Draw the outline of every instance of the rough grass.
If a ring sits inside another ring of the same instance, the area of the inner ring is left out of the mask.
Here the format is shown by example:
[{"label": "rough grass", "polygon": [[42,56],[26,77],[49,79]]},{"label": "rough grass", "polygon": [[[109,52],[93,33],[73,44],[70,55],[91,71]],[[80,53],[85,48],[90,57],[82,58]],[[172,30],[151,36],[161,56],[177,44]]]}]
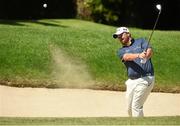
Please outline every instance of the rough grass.
[{"label": "rough grass", "polygon": [[[12,21],[0,21],[0,76],[1,84],[12,86],[27,87],[47,87],[56,88],[60,87],[89,88],[115,90],[125,90],[124,81],[127,79],[126,74],[126,70],[123,64],[121,63],[116,55],[117,49],[122,46],[116,40],[112,39],[112,34],[115,30],[115,27],[84,21],[74,19],[70,20],[49,19],[47,20]],[[180,54],[180,46],[178,46],[180,38],[180,31],[155,31],[151,43],[154,49],[153,61],[155,69],[156,83],[154,91],[169,92],[180,92],[180,67],[178,55]],[[134,38],[144,37],[148,37],[151,31],[152,30],[146,30],[135,28],[129,28]],[[86,86],[78,85],[78,81],[68,81],[70,80],[79,80],[79,82],[90,81]],[[54,47],[56,48],[62,53],[55,57]],[[58,64],[58,59],[62,60]],[[62,61],[66,59],[66,63]],[[86,72],[87,76],[83,76]],[[78,74],[82,76],[75,76]],[[71,69],[74,73],[72,74]],[[66,72],[66,76],[64,76]]]}]

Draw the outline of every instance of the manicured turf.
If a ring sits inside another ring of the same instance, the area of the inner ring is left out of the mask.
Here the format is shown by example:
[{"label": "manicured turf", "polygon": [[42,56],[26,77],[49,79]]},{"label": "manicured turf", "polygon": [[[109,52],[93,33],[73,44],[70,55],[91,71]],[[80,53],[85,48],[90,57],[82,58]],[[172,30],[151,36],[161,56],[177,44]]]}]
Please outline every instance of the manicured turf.
[{"label": "manicured turf", "polygon": [[[112,35],[115,31],[116,27],[108,26],[91,22],[73,19],[65,20],[61,19],[45,19],[47,20],[12,21],[0,21],[0,76],[1,84],[16,86],[49,87],[53,88],[66,86],[62,84],[67,80],[72,79],[73,75],[81,73],[76,70],[75,74],[71,73],[66,79],[61,80],[61,76],[63,72],[62,68],[56,68],[57,63],[53,57],[52,52],[57,48],[62,51],[65,55],[64,57],[68,59],[72,66],[79,65],[86,66],[82,73],[87,72],[94,84],[90,86],[91,88],[117,90],[125,90],[124,81],[127,79],[126,74],[126,70],[124,66],[120,61],[116,55],[117,51],[121,46],[117,40],[112,39]],[[154,49],[153,63],[155,68],[156,84],[154,91],[175,92],[180,92],[180,57],[179,59],[180,49],[179,43],[180,37],[180,31],[155,31],[151,41]],[[151,30],[146,30],[135,28],[129,28],[134,38],[147,37],[150,35]],[[84,77],[85,76],[79,76],[77,80]],[[76,87],[76,83],[72,86]]]},{"label": "manicured turf", "polygon": [[48,125],[46,126],[51,125],[180,125],[180,117],[178,116],[176,117],[155,117],[137,118],[119,117],[100,117],[94,118],[96,117],[86,118],[34,118],[15,118],[0,117],[0,125]]}]

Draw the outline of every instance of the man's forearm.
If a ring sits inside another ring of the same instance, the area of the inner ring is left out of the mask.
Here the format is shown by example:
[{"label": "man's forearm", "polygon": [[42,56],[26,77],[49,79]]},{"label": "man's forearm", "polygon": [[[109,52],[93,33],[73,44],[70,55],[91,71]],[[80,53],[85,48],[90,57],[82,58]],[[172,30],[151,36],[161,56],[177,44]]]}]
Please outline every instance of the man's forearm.
[{"label": "man's forearm", "polygon": [[132,61],[136,59],[137,58],[142,58],[140,59],[146,58],[147,59],[151,58],[151,57],[153,54],[153,52],[151,48],[148,48],[146,52],[138,53],[128,53],[124,54],[123,59],[125,61]]},{"label": "man's forearm", "polygon": [[137,58],[139,58],[139,53],[134,54],[130,53],[126,53],[128,54],[124,54],[123,59],[125,61],[132,61],[136,59]]}]

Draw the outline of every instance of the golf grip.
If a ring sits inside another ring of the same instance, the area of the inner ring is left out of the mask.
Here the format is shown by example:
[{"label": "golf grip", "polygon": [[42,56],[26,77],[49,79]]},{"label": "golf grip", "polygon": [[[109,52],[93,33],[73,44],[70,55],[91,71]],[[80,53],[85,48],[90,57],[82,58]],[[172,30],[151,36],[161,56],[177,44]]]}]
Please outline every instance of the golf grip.
[{"label": "golf grip", "polygon": [[[144,51],[146,52],[147,50],[151,39],[154,31],[156,27],[158,21],[161,11],[161,9],[159,12],[156,20],[152,31],[148,40],[147,46],[146,47]],[[140,63],[145,64],[147,60],[147,58],[144,58],[140,60]]]}]

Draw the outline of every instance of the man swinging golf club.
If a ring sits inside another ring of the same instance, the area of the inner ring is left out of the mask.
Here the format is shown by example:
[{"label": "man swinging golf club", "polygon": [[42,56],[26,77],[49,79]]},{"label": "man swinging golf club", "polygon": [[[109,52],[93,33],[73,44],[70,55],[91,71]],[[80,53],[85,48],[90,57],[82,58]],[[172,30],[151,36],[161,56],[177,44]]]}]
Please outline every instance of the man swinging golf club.
[{"label": "man swinging golf club", "polygon": [[[159,13],[148,42],[144,39],[143,38],[137,39],[133,39],[130,32],[128,28],[124,27],[117,28],[116,32],[113,34],[113,38],[118,38],[118,39],[121,43],[123,47],[118,51],[118,55],[119,57],[125,65],[127,69],[128,76],[128,80],[125,82],[126,86],[126,90],[127,108],[129,116],[138,117],[143,117],[144,115],[143,110],[143,106],[154,85],[154,79],[155,81],[154,74],[154,70],[153,65],[151,61],[151,56],[152,58],[153,52],[152,48],[149,44],[151,38],[153,33],[159,17]],[[155,7],[160,11],[161,11],[161,6],[159,5]]]}]

